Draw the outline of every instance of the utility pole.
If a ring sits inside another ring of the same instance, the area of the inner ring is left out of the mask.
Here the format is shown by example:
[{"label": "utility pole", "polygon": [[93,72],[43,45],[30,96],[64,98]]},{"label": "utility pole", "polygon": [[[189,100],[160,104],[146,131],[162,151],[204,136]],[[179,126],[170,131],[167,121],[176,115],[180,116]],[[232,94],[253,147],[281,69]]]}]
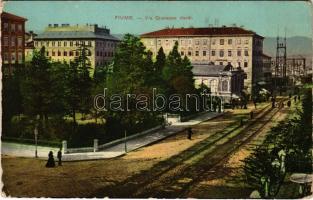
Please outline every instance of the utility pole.
[{"label": "utility pole", "polygon": [[126,141],[127,137],[127,132],[125,129],[124,136],[124,143],[125,141],[124,145],[125,153],[127,153],[127,145]]}]

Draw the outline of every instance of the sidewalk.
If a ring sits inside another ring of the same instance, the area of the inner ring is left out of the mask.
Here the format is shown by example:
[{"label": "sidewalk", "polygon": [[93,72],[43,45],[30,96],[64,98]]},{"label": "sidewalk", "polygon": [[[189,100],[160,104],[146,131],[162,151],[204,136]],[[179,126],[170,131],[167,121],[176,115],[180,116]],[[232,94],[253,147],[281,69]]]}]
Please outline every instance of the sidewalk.
[{"label": "sidewalk", "polygon": [[[182,131],[186,129],[186,127],[198,124],[204,121],[214,118],[223,114],[224,113],[214,113],[208,112],[194,118],[188,121],[184,122],[175,123],[162,129],[148,134],[140,137],[129,140],[126,142],[127,152],[135,150],[139,148],[156,142],[166,138],[174,134]],[[102,150],[98,152],[76,153],[64,154],[62,160],[67,161],[72,161],[91,160],[112,158],[124,155],[125,153],[125,144],[126,143],[122,142],[118,144],[108,148]],[[34,157],[35,146],[29,145],[24,145],[16,144],[12,143],[2,142],[1,153],[5,155],[9,155],[25,157]],[[58,150],[58,149],[46,147],[38,147],[38,157],[46,159],[49,151],[52,150],[55,156]]]}]

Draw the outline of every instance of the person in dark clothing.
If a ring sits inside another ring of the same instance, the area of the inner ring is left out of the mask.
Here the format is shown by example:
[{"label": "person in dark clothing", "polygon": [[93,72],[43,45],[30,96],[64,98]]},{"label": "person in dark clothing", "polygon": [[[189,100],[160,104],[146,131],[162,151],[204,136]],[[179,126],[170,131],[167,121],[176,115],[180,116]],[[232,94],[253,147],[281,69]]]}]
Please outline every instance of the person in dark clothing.
[{"label": "person in dark clothing", "polygon": [[275,108],[275,98],[273,97],[271,98],[272,104],[272,108]]},{"label": "person in dark clothing", "polygon": [[298,99],[300,102],[300,95],[298,95]]},{"label": "person in dark clothing", "polygon": [[192,129],[190,126],[187,130],[187,135],[188,133],[187,137],[190,141],[191,139],[192,133],[193,135]]},{"label": "person in dark clothing", "polygon": [[250,119],[253,119],[253,111],[251,111],[250,114]]},{"label": "person in dark clothing", "polygon": [[290,98],[287,103],[287,106],[290,107],[291,107],[291,103]]},{"label": "person in dark clothing", "polygon": [[257,100],[255,99],[253,99],[253,103],[256,110],[257,107]]},{"label": "person in dark clothing", "polygon": [[58,161],[58,165],[61,166],[62,164],[62,154],[61,149],[60,149],[57,154]]},{"label": "person in dark clothing", "polygon": [[51,150],[48,155],[48,160],[46,164],[46,167],[51,168],[51,167],[55,167],[55,163],[53,155],[53,153]]},{"label": "person in dark clothing", "polygon": [[297,99],[297,96],[294,96],[294,100],[296,103]]}]

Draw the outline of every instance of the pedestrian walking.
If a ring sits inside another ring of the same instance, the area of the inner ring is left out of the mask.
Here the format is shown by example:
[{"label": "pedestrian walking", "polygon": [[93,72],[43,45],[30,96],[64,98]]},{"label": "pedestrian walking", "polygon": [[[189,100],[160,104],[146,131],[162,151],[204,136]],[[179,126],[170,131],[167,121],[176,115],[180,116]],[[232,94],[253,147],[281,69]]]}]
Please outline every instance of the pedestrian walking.
[{"label": "pedestrian walking", "polygon": [[275,98],[273,97],[271,98],[272,104],[272,108],[275,108]]},{"label": "pedestrian walking", "polygon": [[55,163],[53,155],[53,153],[51,150],[48,155],[48,160],[46,164],[46,167],[49,168],[55,167]]},{"label": "pedestrian walking", "polygon": [[61,166],[62,166],[62,154],[61,149],[60,149],[57,154],[58,161],[58,165]]},{"label": "pedestrian walking", "polygon": [[190,126],[187,130],[187,137],[190,141],[193,133],[192,130],[192,129]]}]

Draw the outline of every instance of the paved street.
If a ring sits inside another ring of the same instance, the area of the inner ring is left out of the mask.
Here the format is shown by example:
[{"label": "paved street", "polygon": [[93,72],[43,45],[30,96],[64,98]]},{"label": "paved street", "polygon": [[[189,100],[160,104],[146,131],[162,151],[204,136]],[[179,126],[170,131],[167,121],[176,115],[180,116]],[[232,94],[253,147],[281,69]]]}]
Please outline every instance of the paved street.
[{"label": "paved street", "polygon": [[[132,139],[127,141],[127,152],[132,151],[139,148],[163,139],[178,132],[183,131],[186,127],[198,124],[202,122],[213,118],[224,113],[216,113],[208,112],[210,113],[205,113],[190,120],[189,121],[176,123],[163,129],[147,134],[143,136]],[[79,153],[75,153],[67,154],[63,155],[63,160],[66,161],[91,160],[111,158],[123,155],[125,154],[125,144],[126,143],[122,142],[111,147],[105,149],[98,152]],[[34,157],[35,153],[35,146],[31,145],[25,145],[13,143],[2,142],[2,154],[6,155],[26,157]],[[57,148],[43,147],[38,147],[38,156],[41,158],[46,159],[49,151],[53,151],[55,156],[58,150]]]}]

